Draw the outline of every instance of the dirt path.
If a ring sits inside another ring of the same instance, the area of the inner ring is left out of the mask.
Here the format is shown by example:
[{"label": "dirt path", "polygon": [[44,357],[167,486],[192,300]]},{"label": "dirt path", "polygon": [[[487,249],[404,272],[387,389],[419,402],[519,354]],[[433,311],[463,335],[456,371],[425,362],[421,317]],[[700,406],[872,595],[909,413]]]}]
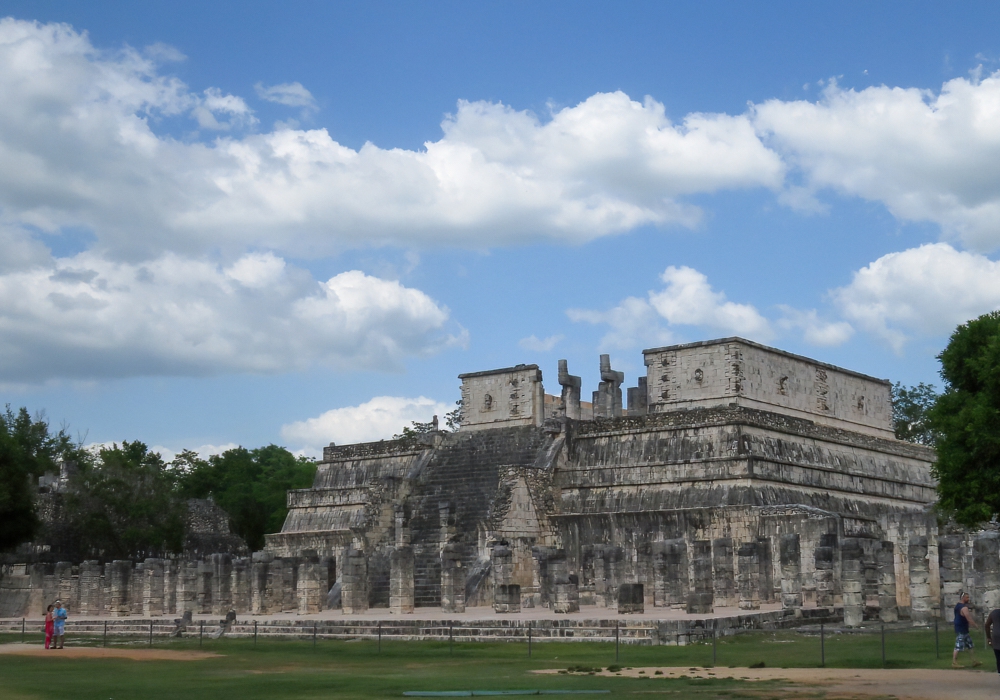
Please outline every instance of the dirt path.
[{"label": "dirt path", "polygon": [[125,658],[139,661],[158,660],[193,661],[221,656],[211,652],[189,651],[147,648],[143,649],[91,647],[68,647],[58,650],[46,650],[42,645],[34,644],[10,643],[12,644],[0,644],[0,654],[10,654],[28,656],[43,656],[51,658]]},{"label": "dirt path", "polygon": [[[787,680],[797,684],[821,687],[830,697],[892,696],[901,700],[925,700],[929,699],[956,700],[1000,700],[1000,679],[996,673],[960,670],[922,669],[897,670],[867,669],[783,669],[773,668],[751,669],[745,668],[636,667],[620,671],[622,677],[648,676],[653,679],[686,677],[691,678],[733,678],[747,680]],[[560,669],[546,669],[537,673],[558,673]],[[595,675],[602,676],[616,676],[606,670]],[[654,675],[661,670],[662,675]]]}]

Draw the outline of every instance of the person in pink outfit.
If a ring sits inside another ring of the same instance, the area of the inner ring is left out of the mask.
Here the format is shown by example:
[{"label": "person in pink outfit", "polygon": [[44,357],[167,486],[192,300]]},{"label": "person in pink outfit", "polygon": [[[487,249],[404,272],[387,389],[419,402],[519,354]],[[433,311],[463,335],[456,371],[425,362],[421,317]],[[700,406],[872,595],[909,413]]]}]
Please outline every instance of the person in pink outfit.
[{"label": "person in pink outfit", "polygon": [[50,649],[51,642],[54,631],[54,617],[53,612],[54,606],[49,604],[45,617],[45,623],[44,627],[45,639],[44,643],[45,649]]}]

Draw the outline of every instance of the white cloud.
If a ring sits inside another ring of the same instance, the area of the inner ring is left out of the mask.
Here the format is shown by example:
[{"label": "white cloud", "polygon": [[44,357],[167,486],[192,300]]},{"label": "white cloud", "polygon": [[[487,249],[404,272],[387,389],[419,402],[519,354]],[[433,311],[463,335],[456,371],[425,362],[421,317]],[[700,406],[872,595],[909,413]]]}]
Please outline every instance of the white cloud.
[{"label": "white cloud", "polygon": [[523,349],[536,352],[551,352],[555,347],[565,336],[558,334],[543,339],[539,339],[534,335],[521,339],[517,344]]},{"label": "white cloud", "polygon": [[854,330],[849,323],[842,321],[826,321],[820,318],[818,312],[814,309],[802,311],[786,305],[778,306],[784,316],[777,321],[778,327],[784,330],[801,329],[804,341],[811,345],[820,346],[833,346],[840,345],[846,342],[852,337]]},{"label": "white cloud", "polygon": [[566,312],[572,321],[610,325],[612,330],[601,340],[600,349],[625,350],[641,345],[648,347],[666,345],[678,342],[669,326],[696,326],[720,332],[726,335],[737,335],[755,340],[768,341],[773,335],[770,323],[753,306],[727,301],[724,293],[713,290],[705,275],[692,268],[669,266],[661,276],[665,289],[648,291],[648,300],[629,296],[613,309],[606,311],[571,309]]},{"label": "white cloud", "polygon": [[899,353],[912,334],[938,336],[950,334],[956,326],[980,315],[1000,308],[1000,264],[978,254],[958,251],[945,243],[937,243],[886,255],[856,272],[850,284],[832,292],[833,299],[848,320],[884,339]]},{"label": "white cloud", "polygon": [[165,462],[172,462],[179,455],[181,451],[186,449],[196,453],[203,459],[207,459],[208,457],[221,454],[229,450],[239,447],[237,443],[227,443],[219,445],[207,444],[194,447],[184,447],[176,449],[159,445],[150,446],[149,451],[159,453]]},{"label": "white cloud", "polygon": [[823,187],[885,204],[895,217],[904,221],[929,221],[940,225],[947,236],[957,238],[976,250],[985,251],[1000,248],[1000,71],[984,79],[959,78],[946,82],[938,93],[914,88],[870,87],[859,91],[843,89],[832,80],[818,102],[769,100],[753,109],[753,121],[770,145],[801,169],[809,186],[803,191],[789,191],[783,199],[787,204],[816,208],[809,192]]},{"label": "white cloud", "polygon": [[611,330],[600,340],[599,349],[603,351],[630,350],[638,346],[655,347],[676,343],[675,335],[661,325],[661,320],[651,305],[644,298],[628,297],[615,307],[606,311],[600,311],[584,309],[569,309],[566,314],[573,322],[584,322],[596,325],[607,324]]},{"label": "white cloud", "polygon": [[293,107],[301,107],[307,110],[317,110],[316,102],[311,92],[298,82],[266,86],[259,82],[254,87],[258,97],[267,101]]},{"label": "white cloud", "polygon": [[422,396],[417,398],[380,396],[360,405],[330,410],[317,417],[284,425],[281,429],[281,438],[297,448],[299,452],[314,456],[321,455],[323,447],[331,442],[346,444],[387,439],[401,432],[404,426],[408,426],[414,421],[429,422],[433,415],[437,415],[443,427],[444,415],[454,407]]},{"label": "white cloud", "polygon": [[[325,129],[306,131],[285,128],[266,133],[237,135],[231,130],[254,121],[244,99],[211,88],[197,93],[176,79],[160,74],[156,61],[134,51],[106,52],[93,48],[87,36],[65,25],[46,25],[0,19],[0,206],[8,220],[52,231],[62,226],[90,227],[107,254],[136,260],[169,251],[191,253],[219,249],[237,253],[250,246],[299,255],[315,255],[377,243],[446,244],[480,247],[549,239],[583,241],[647,224],[692,226],[701,214],[684,196],[730,188],[781,187],[784,169],[779,157],[761,144],[747,115],[692,114],[674,124],[655,100],[635,101],[622,93],[598,94],[543,119],[501,104],[464,101],[443,123],[444,136],[415,151],[368,144],[356,150],[337,143]],[[187,142],[158,135],[153,129],[163,115],[190,115],[204,129],[231,131],[212,142]],[[260,88],[274,99],[305,102],[307,91],[292,84]]]},{"label": "white cloud", "polygon": [[727,301],[724,293],[713,290],[705,275],[691,268],[669,266],[660,277],[667,287],[662,290],[649,293],[650,304],[671,325],[688,325],[701,326],[754,339],[767,340],[773,337],[769,322],[751,305],[741,304]]},{"label": "white cloud", "polygon": [[431,354],[447,345],[465,343],[465,330],[447,335],[449,311],[419,290],[349,270],[322,282],[270,253],[249,254],[226,267],[169,253],[143,263],[114,262],[91,251],[67,258],[55,258],[19,271],[0,272],[0,382],[32,382],[55,378],[91,378],[148,375],[204,375],[231,372],[278,372],[324,364],[340,368],[398,369],[404,356]]}]

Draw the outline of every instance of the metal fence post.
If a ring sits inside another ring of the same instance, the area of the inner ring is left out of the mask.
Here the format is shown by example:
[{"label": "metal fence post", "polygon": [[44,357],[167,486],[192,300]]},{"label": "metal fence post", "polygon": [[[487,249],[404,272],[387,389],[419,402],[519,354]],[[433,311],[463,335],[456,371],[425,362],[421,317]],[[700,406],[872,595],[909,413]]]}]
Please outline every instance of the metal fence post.
[{"label": "metal fence post", "polygon": [[712,662],[713,668],[716,664],[717,660],[717,629],[715,625],[713,625],[713,638],[712,636],[713,646]]},{"label": "metal fence post", "polygon": [[885,626],[884,621],[881,625],[881,643],[882,663],[882,667],[885,668],[886,661],[885,646]]},{"label": "metal fence post", "polygon": [[314,651],[316,647],[317,635],[317,624],[318,623],[314,622],[313,637],[313,645]]},{"label": "metal fence post", "polygon": [[378,644],[378,652],[381,653],[381,640],[382,638],[381,623],[380,619],[377,624]]},{"label": "metal fence post", "polygon": [[449,653],[453,655],[453,625],[449,623]]},{"label": "metal fence post", "polygon": [[199,647],[201,647],[203,643],[203,638],[204,620],[200,621],[199,636]]},{"label": "metal fence post", "polygon": [[254,620],[253,638],[254,642],[254,647],[256,647],[257,641],[257,630],[258,624],[257,620]]},{"label": "metal fence post", "polygon": [[532,654],[532,622],[528,621],[528,657],[530,658]]},{"label": "metal fence post", "polygon": [[107,622],[105,619],[104,623],[103,640],[103,644],[102,644],[105,648],[107,645]]},{"label": "metal fence post", "polygon": [[151,618],[150,622],[149,633],[149,646],[153,645],[152,644],[153,632],[153,621]]},{"label": "metal fence post", "polygon": [[821,622],[820,637],[821,635],[821,667],[825,667],[825,628],[824,623]]},{"label": "metal fence post", "polygon": [[24,616],[22,619],[22,638],[21,642],[23,643],[25,642],[26,626],[26,622]]},{"label": "metal fence post", "polygon": [[936,659],[940,659],[939,648],[939,629],[938,620],[936,617],[934,621],[935,645],[935,655]]},{"label": "metal fence post", "polygon": [[620,657],[619,650],[619,622],[620,621],[616,620],[615,635],[615,659],[617,663]]}]

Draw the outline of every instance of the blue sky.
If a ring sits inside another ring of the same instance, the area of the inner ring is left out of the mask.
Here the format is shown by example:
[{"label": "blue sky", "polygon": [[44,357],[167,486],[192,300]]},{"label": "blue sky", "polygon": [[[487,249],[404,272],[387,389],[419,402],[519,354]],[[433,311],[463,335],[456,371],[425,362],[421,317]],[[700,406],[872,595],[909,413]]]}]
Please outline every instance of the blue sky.
[{"label": "blue sky", "polygon": [[1000,306],[1000,45],[996,4],[868,3],[750,5],[741,3],[4,3],[0,12],[0,211],[0,383],[5,401],[38,410],[94,443],[136,439],[169,451],[277,443],[313,454],[324,442],[378,439],[457,400],[458,373],[524,362],[538,362],[554,394],[556,359],[567,358],[588,392],[596,387],[600,352],[609,352],[631,386],[643,371],[641,348],[738,334],[904,384],[938,381],[935,357],[957,323]]}]

